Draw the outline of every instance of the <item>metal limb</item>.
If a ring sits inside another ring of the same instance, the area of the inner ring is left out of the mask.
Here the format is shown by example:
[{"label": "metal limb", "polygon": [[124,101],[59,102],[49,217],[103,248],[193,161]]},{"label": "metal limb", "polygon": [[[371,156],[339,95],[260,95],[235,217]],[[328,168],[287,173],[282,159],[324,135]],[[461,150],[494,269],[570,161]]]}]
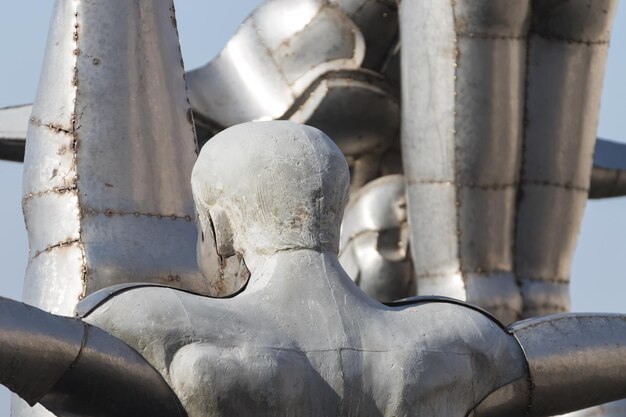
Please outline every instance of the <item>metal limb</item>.
[{"label": "metal limb", "polygon": [[53,315],[28,305],[0,297],[0,382],[32,405],[39,403],[59,417],[85,416],[98,417],[135,417],[139,416],[186,417],[185,412],[176,396],[158,372],[132,348],[104,331],[76,319]]},{"label": "metal limb", "polygon": [[626,394],[626,319],[624,315],[584,314],[564,314],[526,320],[510,326],[511,331],[520,343],[528,363],[528,380],[518,381],[495,392],[485,399],[475,410],[475,415],[483,417],[519,415],[532,416],[547,416],[579,409],[624,398]]}]

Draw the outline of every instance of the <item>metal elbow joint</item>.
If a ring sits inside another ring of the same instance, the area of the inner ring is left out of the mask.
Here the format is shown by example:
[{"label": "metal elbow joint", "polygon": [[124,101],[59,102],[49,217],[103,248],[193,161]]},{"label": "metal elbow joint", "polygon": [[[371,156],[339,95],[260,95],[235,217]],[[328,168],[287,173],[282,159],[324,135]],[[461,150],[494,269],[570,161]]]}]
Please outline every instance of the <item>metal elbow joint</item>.
[{"label": "metal elbow joint", "polygon": [[39,403],[58,416],[88,415],[93,417],[140,416],[185,417],[186,413],[177,397],[158,372],[139,354],[123,342],[98,328],[72,318],[57,316],[19,302],[2,298],[0,302],[0,382],[32,405]]},{"label": "metal elbow joint", "polygon": [[492,393],[474,411],[474,415],[484,417],[489,416],[512,415],[523,412],[528,416],[547,416],[561,414],[617,400],[626,397],[626,316],[615,314],[561,314],[518,322],[508,328],[517,339],[525,355],[528,367],[526,380],[518,380]]}]

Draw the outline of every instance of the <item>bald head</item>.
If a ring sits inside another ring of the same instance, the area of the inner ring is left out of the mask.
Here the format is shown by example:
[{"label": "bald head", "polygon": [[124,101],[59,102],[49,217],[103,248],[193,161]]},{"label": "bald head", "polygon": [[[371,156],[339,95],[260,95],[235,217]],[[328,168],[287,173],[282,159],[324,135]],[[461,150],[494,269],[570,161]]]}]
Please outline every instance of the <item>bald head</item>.
[{"label": "bald head", "polygon": [[337,252],[341,219],[347,198],[349,174],[345,158],[333,142],[322,132],[314,128],[287,121],[243,123],[227,129],[214,137],[203,148],[192,172],[192,188],[201,223],[213,222],[218,246],[224,245],[239,253],[255,252],[268,254],[284,250],[305,248]]}]

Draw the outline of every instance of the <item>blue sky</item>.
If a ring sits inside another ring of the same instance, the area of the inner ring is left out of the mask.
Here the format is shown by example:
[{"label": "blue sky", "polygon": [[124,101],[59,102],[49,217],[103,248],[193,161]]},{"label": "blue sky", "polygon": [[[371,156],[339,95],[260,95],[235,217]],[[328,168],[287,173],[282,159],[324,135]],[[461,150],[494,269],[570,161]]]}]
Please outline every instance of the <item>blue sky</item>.
[{"label": "blue sky", "polygon": [[[589,202],[580,234],[573,268],[572,285],[573,310],[578,311],[605,311],[626,313],[626,198]],[[33,102],[41,65],[53,1],[22,0],[5,2],[0,18],[0,52],[2,56],[0,68],[0,107]],[[178,0],[176,4],[183,56],[187,69],[192,69],[209,61],[221,48],[236,29],[238,25],[256,5],[260,4],[261,0],[238,0],[230,2],[215,2],[195,0]],[[0,260],[3,270],[0,280],[0,296],[20,299],[28,249],[20,204],[21,198],[21,164],[0,161]],[[598,136],[626,142],[626,5],[622,2],[615,21],[604,88]],[[0,389],[0,416],[8,416],[8,392]]]}]

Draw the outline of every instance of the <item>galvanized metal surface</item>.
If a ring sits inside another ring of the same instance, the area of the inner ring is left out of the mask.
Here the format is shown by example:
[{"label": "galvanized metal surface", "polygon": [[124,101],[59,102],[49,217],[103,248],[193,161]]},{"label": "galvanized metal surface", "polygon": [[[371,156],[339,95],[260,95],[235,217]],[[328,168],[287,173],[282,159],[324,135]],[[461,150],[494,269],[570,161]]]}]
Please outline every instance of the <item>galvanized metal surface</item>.
[{"label": "galvanized metal surface", "polygon": [[[71,315],[77,302],[89,293],[114,284],[141,281],[161,283],[207,293],[209,289],[197,266],[194,247],[197,235],[189,179],[197,152],[190,109],[187,98],[173,6],[170,0],[150,2],[58,0],[55,5],[48,45],[36,101],[31,114],[24,168],[23,205],[30,246],[30,253],[23,300],[53,313]],[[32,415],[23,405],[15,404],[14,416]]]},{"label": "galvanized metal surface", "polygon": [[[404,161],[408,163],[409,209],[417,226],[413,239],[421,293],[442,293],[479,303],[509,323],[517,317],[567,309],[566,282],[558,274],[535,276],[526,271],[550,270],[552,259],[559,259],[557,271],[567,270],[586,189],[577,183],[588,179],[606,41],[592,36],[605,36],[610,24],[613,2],[606,1],[587,14],[585,2],[544,2],[528,14],[528,1],[506,6],[484,1],[436,5],[404,1],[407,40],[417,34],[427,41],[405,53],[403,83],[405,106],[405,131],[422,139],[404,139]],[[193,138],[191,121],[180,111],[186,104],[176,46],[173,10],[162,5],[99,5],[77,0],[57,2],[57,30],[52,34],[49,62],[60,74],[45,74],[30,128],[38,143],[29,147],[32,158],[25,182],[25,209],[31,236],[30,277],[43,277],[52,270],[53,293],[28,294],[54,311],[64,311],[83,295],[113,283],[156,277],[155,281],[219,295],[240,291],[257,265],[229,245],[213,248],[212,261],[221,261],[221,272],[202,281],[192,259],[175,254],[194,235],[188,186],[179,167],[192,166],[194,141],[174,145],[169,136]],[[214,109],[199,117],[209,128],[218,130],[237,121],[221,122],[218,117],[288,118],[329,128],[352,167],[354,191],[381,174],[399,172],[397,134],[399,105],[395,88],[380,75],[392,76],[397,61],[397,25],[375,23],[395,13],[395,5],[372,1],[336,2],[289,2],[274,0],[258,9],[215,61],[196,73],[204,75],[199,90]],[[375,277],[407,272],[406,237],[383,238],[387,206],[371,203],[365,212],[383,223],[349,234],[349,244],[370,250],[375,264],[357,267]],[[564,242],[546,242],[546,258],[528,256],[529,239],[517,232],[522,227],[525,233],[557,231],[574,236]],[[532,77],[554,68],[566,69],[584,77],[537,88]],[[124,21],[114,43],[141,51],[129,59],[123,48],[101,49],[107,21]],[[201,224],[204,238],[218,243],[227,229],[220,211]],[[168,85],[167,91],[138,80],[155,55],[162,58],[156,82]],[[180,356],[182,364],[203,357],[214,348],[193,346]],[[548,202],[574,211],[558,220],[543,216]],[[424,84],[413,70],[428,55],[431,75]],[[543,105],[560,112],[547,121],[533,115]],[[583,125],[572,135],[557,123],[571,123],[570,116]],[[279,236],[254,233],[251,239],[268,243]],[[103,117],[94,103],[115,110]],[[575,25],[583,28],[583,39],[569,31]],[[137,33],[145,37],[139,43],[127,42]],[[385,255],[391,254],[402,262],[394,266]],[[193,378],[182,370],[178,383]],[[344,230],[363,226],[348,220]],[[519,396],[528,394],[517,378]],[[122,62],[123,68],[108,67],[105,63]],[[548,155],[541,153],[550,146],[559,148]],[[343,361],[342,346],[328,351],[337,351]],[[415,11],[427,7],[428,17]],[[574,156],[584,159],[568,166]],[[515,275],[519,264],[524,276]],[[144,98],[143,108],[134,98]],[[151,246],[161,241],[161,251]],[[426,114],[435,108],[438,117]],[[295,239],[295,233],[279,239]],[[170,103],[167,115],[160,113]]]},{"label": "galvanized metal surface", "polygon": [[108,300],[85,318],[105,329],[140,351],[174,388],[190,416],[247,414],[252,409],[271,415],[436,415],[465,416],[488,392],[525,376],[525,361],[516,340],[490,318],[466,307],[444,303],[432,303],[411,307],[385,307],[363,294],[342,270],[334,253],[338,247],[339,224],[348,186],[348,170],[345,160],[331,140],[317,130],[286,122],[242,124],[220,133],[205,146],[193,172],[193,189],[202,227],[212,223],[219,234],[198,244],[242,254],[252,274],[244,292],[230,299],[211,299],[165,288],[142,288],[125,291]]},{"label": "galvanized metal surface", "polygon": [[[590,405],[622,398],[626,395],[626,362],[626,316],[598,314],[579,313],[575,314],[562,314],[527,320],[511,325],[510,329],[520,343],[528,363],[528,379],[502,387],[484,400],[474,411],[474,416],[507,416],[511,415],[544,416],[582,408]],[[619,410],[620,404],[612,403],[604,408],[590,409],[574,415],[619,415],[610,412]],[[525,395],[527,400],[525,404],[517,400]],[[594,381],[590,386],[589,381]]]},{"label": "galvanized metal surface", "polygon": [[218,56],[205,66],[189,72],[187,76],[191,102],[199,129],[199,143],[204,143],[209,137],[228,126],[254,120],[288,119],[318,127],[333,137],[349,160],[352,173],[352,187],[355,191],[367,182],[382,175],[400,172],[399,153],[399,105],[397,85],[386,80],[383,74],[397,42],[397,9],[394,2],[367,0],[340,0],[327,2],[318,0],[269,0],[252,13]]},{"label": "galvanized metal surface", "polygon": [[367,184],[354,194],[345,210],[341,233],[339,260],[348,274],[367,295],[381,302],[391,302],[415,293],[415,284],[409,252],[409,227],[407,222],[404,178],[401,174],[382,177]]},{"label": "galvanized metal surface", "polygon": [[49,45],[36,104],[31,116],[24,174],[24,208],[31,250],[25,289],[25,300],[56,313],[70,314],[79,299],[96,290],[113,284],[134,281],[158,282],[206,292],[208,288],[196,266],[194,246],[196,235],[189,179],[196,148],[191,117],[186,95],[173,7],[169,0],[143,4],[123,2],[96,3],[87,1],[59,0],[56,5]]},{"label": "galvanized metal surface", "polygon": [[[479,304],[493,312],[504,322],[515,321],[522,309],[521,297],[515,283],[512,254],[516,189],[519,173],[522,132],[525,62],[526,47],[523,41],[528,27],[529,1],[518,1],[513,5],[488,1],[470,2],[445,2],[405,1],[401,3],[402,68],[403,115],[402,120],[402,146],[407,185],[409,220],[411,224],[411,251],[415,267],[418,294],[446,295]],[[474,290],[473,285],[481,285],[493,291]]]},{"label": "galvanized metal surface", "polygon": [[157,371],[146,362],[137,352],[104,331],[75,319],[53,315],[19,302],[0,298],[0,315],[2,319],[0,332],[0,381],[31,404],[40,403],[60,417],[81,416],[105,417],[118,416],[136,417],[140,416],[187,417],[178,399]]},{"label": "galvanized metal surface", "polygon": [[[524,317],[528,317],[569,310],[569,290],[568,286],[572,256],[588,193],[600,98],[611,25],[617,2],[613,0],[595,1],[576,0],[567,2],[563,1],[534,2],[532,23],[528,43],[526,86],[524,142],[518,203],[516,216],[515,267],[524,300]],[[538,292],[550,295],[549,299],[535,296]]]}]

